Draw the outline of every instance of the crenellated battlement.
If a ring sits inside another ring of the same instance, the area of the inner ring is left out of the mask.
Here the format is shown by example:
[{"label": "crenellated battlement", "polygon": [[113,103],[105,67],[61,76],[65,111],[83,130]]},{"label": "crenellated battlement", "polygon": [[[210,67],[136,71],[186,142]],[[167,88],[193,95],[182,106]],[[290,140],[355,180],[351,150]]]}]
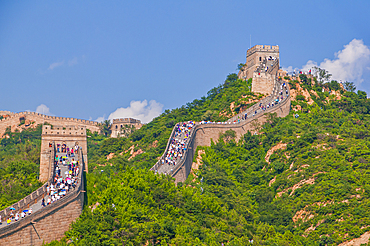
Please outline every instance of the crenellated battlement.
[{"label": "crenellated battlement", "polygon": [[126,123],[141,123],[141,121],[136,119],[130,118],[120,118],[116,119],[113,119],[113,124]]},{"label": "crenellated battlement", "polygon": [[126,131],[125,126],[134,126],[135,128],[136,129],[140,129],[142,126],[143,125],[140,120],[131,118],[120,118],[118,119],[113,119],[113,121],[111,127],[111,137],[126,136],[127,136],[127,132],[124,131]]},{"label": "crenellated battlement", "polygon": [[64,126],[58,126],[44,125],[42,129],[42,134],[45,135],[54,135],[59,136],[59,135],[76,136],[86,136],[86,126],[78,126],[74,125]]},{"label": "crenellated battlement", "polygon": [[247,50],[247,57],[251,55],[256,52],[268,52],[279,53],[279,46],[277,45],[256,45],[251,48]]},{"label": "crenellated battlement", "polygon": [[55,126],[84,126],[92,132],[100,132],[99,123],[94,121],[80,119],[69,117],[61,117],[44,115],[39,113],[33,112],[29,112],[25,111],[27,112],[22,112],[14,113],[5,118],[0,120],[0,137],[3,136],[7,128],[10,127],[12,132],[17,131],[15,130],[21,131],[29,127],[33,128],[40,124],[48,123]]},{"label": "crenellated battlement", "polygon": [[[80,123],[82,123],[90,125],[96,126],[100,123],[94,121],[88,120],[79,119],[70,117],[63,117],[44,115],[40,113],[24,111],[24,112],[13,113],[7,117],[0,120],[0,123],[14,118],[32,116],[39,116],[44,118],[42,119],[49,120],[47,119],[54,120],[63,122],[66,121]],[[7,111],[0,111],[1,112],[9,112]]]}]

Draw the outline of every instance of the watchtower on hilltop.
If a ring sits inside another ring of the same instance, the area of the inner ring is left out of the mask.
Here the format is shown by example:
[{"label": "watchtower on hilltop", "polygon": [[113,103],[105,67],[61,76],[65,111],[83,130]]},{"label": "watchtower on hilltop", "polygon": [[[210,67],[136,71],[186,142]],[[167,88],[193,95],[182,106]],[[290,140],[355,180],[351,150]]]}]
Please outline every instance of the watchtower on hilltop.
[{"label": "watchtower on hilltop", "polygon": [[[86,126],[78,126],[74,125],[66,126],[58,126],[44,125],[42,129],[42,133],[41,138],[42,138],[41,145],[40,168],[40,175],[39,180],[44,182],[47,181],[51,172],[53,167],[50,166],[50,156],[53,152],[50,148],[55,148],[59,145],[61,147],[64,145],[70,149],[77,145],[82,149],[83,156],[85,164],[85,168],[87,172],[87,143]],[[66,153],[55,153],[62,155],[66,156]]]},{"label": "watchtower on hilltop", "polygon": [[261,65],[265,58],[270,57],[279,59],[279,46],[267,45],[256,45],[251,48],[247,50],[246,61],[246,65],[244,68],[245,73],[242,75],[244,76],[248,79],[253,77],[253,72],[255,72],[260,65]]},{"label": "watchtower on hilltop", "polygon": [[267,95],[271,94],[275,79],[278,73],[279,67],[279,46],[269,45],[256,45],[251,48],[247,50],[246,60],[246,64],[239,72],[238,77],[241,79],[247,79],[252,78],[252,92],[258,92]]}]

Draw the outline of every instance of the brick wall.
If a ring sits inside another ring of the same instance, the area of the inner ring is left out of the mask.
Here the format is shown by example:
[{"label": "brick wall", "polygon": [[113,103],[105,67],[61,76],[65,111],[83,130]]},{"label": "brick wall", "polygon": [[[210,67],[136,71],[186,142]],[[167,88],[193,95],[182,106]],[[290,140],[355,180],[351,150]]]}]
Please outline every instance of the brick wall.
[{"label": "brick wall", "polygon": [[[22,219],[16,222],[14,222],[0,229],[0,245],[41,245],[44,243],[48,243],[54,240],[59,240],[63,237],[65,232],[70,228],[70,224],[78,218],[83,210],[84,200],[85,179],[84,178],[83,172],[85,165],[83,159],[82,160],[81,171],[79,175],[79,184],[75,189],[71,191],[63,198],[43,208],[33,212],[33,214]],[[32,204],[33,199],[22,199],[21,201],[25,200]],[[85,155],[80,151],[79,158]],[[42,192],[46,192],[46,188],[42,188]],[[23,202],[22,201],[23,206],[28,205]],[[9,207],[5,210],[9,211]],[[1,214],[5,211],[0,211]]]},{"label": "brick wall", "polygon": [[[24,218],[18,226],[14,228],[5,228],[9,231],[0,231],[0,245],[18,245],[22,246],[37,245],[41,245],[44,243],[48,243],[54,240],[59,240],[64,236],[64,232],[68,230],[71,223],[79,217],[82,211],[83,205],[83,193],[77,192],[74,196],[67,200],[60,200],[61,204],[54,203],[45,208],[40,210],[40,213],[33,217],[32,216]],[[50,207],[54,205],[57,206]]]},{"label": "brick wall", "polygon": [[[221,133],[224,133],[228,130],[234,130],[236,133],[236,141],[238,141],[243,135],[249,131],[252,131],[256,129],[256,126],[261,125],[267,120],[267,114],[259,114],[254,117],[243,122],[239,124],[224,125],[220,124],[211,124],[197,125],[191,138],[188,146],[188,151],[184,158],[184,162],[178,167],[174,170],[172,175],[175,179],[175,182],[184,182],[188,176],[191,170],[192,165],[194,156],[197,146],[210,146],[212,139],[215,143],[218,140]],[[289,96],[286,100],[274,108],[268,110],[268,113],[276,113],[277,117],[284,117],[288,115],[290,111],[290,107],[291,101]]]},{"label": "brick wall", "polygon": [[[48,116],[33,112],[22,112],[20,113],[15,113],[8,117],[0,120],[0,138],[4,134],[7,127],[11,127],[11,131],[13,132],[17,129],[21,131],[24,128],[31,127],[35,127],[39,124],[44,124],[42,123],[47,122],[53,125],[71,125],[78,126],[83,125],[92,132],[101,132],[97,122],[92,121],[66,117],[62,117]],[[27,127],[25,124],[19,126],[21,122],[20,119],[22,118],[29,122],[35,122]]]}]

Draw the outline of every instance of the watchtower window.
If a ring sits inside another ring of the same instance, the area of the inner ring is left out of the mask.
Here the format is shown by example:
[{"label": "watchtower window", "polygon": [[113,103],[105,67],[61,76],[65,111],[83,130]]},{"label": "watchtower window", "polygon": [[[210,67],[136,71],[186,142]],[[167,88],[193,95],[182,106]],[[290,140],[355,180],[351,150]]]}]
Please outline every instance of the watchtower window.
[{"label": "watchtower window", "polygon": [[261,57],[259,57],[259,61],[261,61]]},{"label": "watchtower window", "polygon": [[116,124],[115,128],[118,129],[118,126]]}]

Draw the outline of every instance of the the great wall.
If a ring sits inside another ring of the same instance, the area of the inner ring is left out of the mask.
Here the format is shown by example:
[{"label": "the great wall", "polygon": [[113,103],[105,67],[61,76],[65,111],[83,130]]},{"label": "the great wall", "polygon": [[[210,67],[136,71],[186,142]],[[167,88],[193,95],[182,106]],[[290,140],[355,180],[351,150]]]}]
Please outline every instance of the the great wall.
[{"label": "the great wall", "polygon": [[[84,151],[82,148],[78,153],[78,159],[80,162],[81,171],[78,176],[78,185],[67,193],[65,197],[52,203],[52,204],[34,210],[32,214],[12,223],[9,225],[4,225],[0,227],[0,245],[41,245],[44,243],[59,239],[63,237],[65,231],[69,229],[70,224],[80,216],[84,205],[85,197],[85,172]],[[54,141],[48,148],[47,156],[49,177],[46,183],[41,187],[26,197],[9,207],[1,211],[0,214],[3,218],[9,217],[12,211],[21,211],[35,205],[40,204],[41,199],[47,195],[47,187],[52,183],[54,175],[54,160],[56,153],[56,144]]]},{"label": "the great wall", "polygon": [[[0,227],[0,245],[38,245],[62,238],[64,234],[69,228],[70,224],[80,216],[86,199],[84,174],[87,169],[87,157],[86,128],[93,132],[101,130],[96,122],[70,118],[47,116],[31,112],[16,113],[6,112],[10,115],[0,121],[0,136],[3,136],[7,128],[11,126],[11,131],[15,131],[21,125],[31,126],[47,122],[54,126],[47,125],[43,126],[42,138],[40,172],[40,179],[46,182],[43,186],[17,203],[12,205],[13,209],[20,210],[29,207],[40,201],[46,194],[46,187],[51,183],[54,176],[54,158],[56,154],[56,144],[64,143],[71,146],[77,143],[83,149],[77,154],[81,164],[81,171],[78,177],[78,186],[61,199],[49,205],[34,212],[29,216],[9,225]],[[269,95],[243,112],[229,119],[225,124],[198,124],[191,130],[187,145],[187,149],[181,161],[175,166],[170,174],[175,178],[176,182],[183,182],[188,176],[191,170],[194,156],[197,146],[209,146],[212,140],[216,141],[220,135],[228,130],[236,131],[237,140],[248,131],[255,131],[257,127],[267,121],[269,113],[276,113],[277,117],[286,117],[290,111],[290,93],[272,107],[262,110],[259,105],[273,102],[279,95],[282,81],[277,78],[284,72],[279,69],[279,51],[278,46],[264,46],[258,45],[248,50],[246,66],[239,73],[240,79],[252,78],[252,91]],[[161,173],[163,164],[159,161],[150,169]],[[10,207],[0,211],[0,215],[4,218],[11,213]],[[170,141],[174,136],[175,127],[168,141],[163,157],[169,148]],[[246,112],[250,116],[244,120],[240,120]]]},{"label": "the great wall", "polygon": [[67,117],[60,117],[44,115],[39,113],[33,112],[29,112],[25,111],[25,112],[14,113],[7,111],[0,111],[3,115],[7,115],[9,116],[0,120],[0,137],[6,132],[6,129],[10,127],[10,130],[13,132],[17,130],[22,130],[22,128],[35,127],[40,124],[48,123],[52,125],[59,125],[80,126],[84,126],[92,132],[99,132],[100,130],[98,122]]},{"label": "the great wall", "polygon": [[[188,176],[191,170],[194,156],[197,146],[210,146],[212,141],[217,141],[221,134],[225,133],[228,129],[235,131],[237,140],[249,131],[254,131],[268,119],[268,115],[276,113],[276,117],[284,117],[288,115],[290,111],[291,100],[289,90],[287,94],[275,106],[262,110],[260,105],[264,105],[274,103],[279,96],[283,82],[278,76],[285,73],[279,69],[279,51],[278,46],[268,46],[258,45],[247,51],[247,60],[246,65],[239,73],[239,78],[247,78],[252,77],[252,91],[269,95],[253,106],[229,119],[226,123],[217,123],[197,124],[191,129],[189,138],[188,138],[184,155],[178,163],[173,167],[169,167],[168,164],[163,164],[162,161],[170,147],[171,142],[170,140],[175,138],[175,131],[176,125],[173,129],[164,153],[155,165],[150,169],[155,172],[169,174],[174,177],[176,182],[184,182]],[[247,119],[241,120],[246,113],[249,117]]]}]

